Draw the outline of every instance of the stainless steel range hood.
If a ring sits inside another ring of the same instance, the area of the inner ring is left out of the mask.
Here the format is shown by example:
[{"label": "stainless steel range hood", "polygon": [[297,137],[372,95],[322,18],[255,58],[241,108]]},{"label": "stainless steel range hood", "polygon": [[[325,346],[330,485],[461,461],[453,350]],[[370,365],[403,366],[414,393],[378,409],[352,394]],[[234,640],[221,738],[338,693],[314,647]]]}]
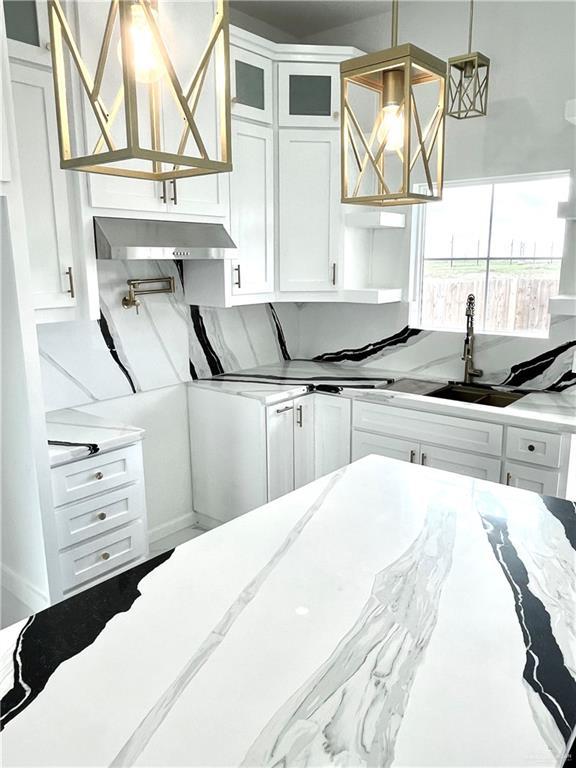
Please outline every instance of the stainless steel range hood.
[{"label": "stainless steel range hood", "polygon": [[94,217],[96,253],[98,259],[117,259],[121,260],[140,259],[210,259],[223,258],[226,254],[220,250],[237,248],[223,225],[215,223],[197,223],[157,220],[116,218],[110,217]]}]

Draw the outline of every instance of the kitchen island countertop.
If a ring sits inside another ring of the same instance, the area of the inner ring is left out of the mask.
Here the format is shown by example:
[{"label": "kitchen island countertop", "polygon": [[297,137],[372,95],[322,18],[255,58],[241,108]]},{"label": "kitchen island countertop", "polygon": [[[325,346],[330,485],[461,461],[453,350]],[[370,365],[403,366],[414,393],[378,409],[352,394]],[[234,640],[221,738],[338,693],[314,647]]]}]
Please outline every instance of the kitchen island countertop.
[{"label": "kitchen island countertop", "polygon": [[1,632],[4,766],[370,766],[561,766],[576,724],[576,638],[574,634],[576,515],[574,503],[372,455]]}]

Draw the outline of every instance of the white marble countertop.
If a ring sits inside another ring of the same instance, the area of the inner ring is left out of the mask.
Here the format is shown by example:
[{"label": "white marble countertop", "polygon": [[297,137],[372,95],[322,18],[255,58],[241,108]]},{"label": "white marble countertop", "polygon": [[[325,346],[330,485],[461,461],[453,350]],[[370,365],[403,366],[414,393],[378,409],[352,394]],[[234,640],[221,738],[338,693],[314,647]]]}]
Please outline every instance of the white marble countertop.
[{"label": "white marble countertop", "polygon": [[[84,458],[96,452],[103,452],[129,445],[143,438],[145,431],[140,428],[132,426],[113,424],[102,418],[75,409],[47,412],[46,417],[47,435],[49,441],[76,443],[79,445],[48,445],[50,462],[52,467],[64,464]],[[94,445],[98,447],[98,451],[91,449],[88,445]]]},{"label": "white marble countertop", "polygon": [[[307,391],[311,385],[342,386],[340,396],[445,414],[531,428],[576,433],[576,390],[561,392],[538,392],[527,394],[520,400],[504,408],[441,399],[383,389],[388,380],[406,378],[408,374],[397,371],[332,363],[294,360],[271,364],[194,382],[188,386],[208,388],[257,399],[267,405],[296,397]],[[441,387],[446,382],[431,378]],[[426,380],[426,376],[418,375],[419,379]]]},{"label": "white marble countertop", "polygon": [[575,506],[570,502],[372,455],[13,626],[0,632],[4,766],[17,766],[387,766],[521,766],[560,767],[576,723]]}]

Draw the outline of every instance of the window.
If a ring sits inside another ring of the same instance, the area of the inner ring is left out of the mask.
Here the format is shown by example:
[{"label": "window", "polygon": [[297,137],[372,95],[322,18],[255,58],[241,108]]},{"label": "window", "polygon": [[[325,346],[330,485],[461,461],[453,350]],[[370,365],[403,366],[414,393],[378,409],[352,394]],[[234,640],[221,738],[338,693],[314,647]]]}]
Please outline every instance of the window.
[{"label": "window", "polygon": [[554,175],[482,183],[449,185],[444,188],[443,201],[420,207],[416,230],[420,280],[419,303],[419,327],[437,330],[459,330],[463,328],[466,297],[472,292],[476,297],[476,328],[485,332],[545,336],[549,326],[548,299],[558,293],[565,224],[557,215],[558,202],[568,200],[569,174]]}]

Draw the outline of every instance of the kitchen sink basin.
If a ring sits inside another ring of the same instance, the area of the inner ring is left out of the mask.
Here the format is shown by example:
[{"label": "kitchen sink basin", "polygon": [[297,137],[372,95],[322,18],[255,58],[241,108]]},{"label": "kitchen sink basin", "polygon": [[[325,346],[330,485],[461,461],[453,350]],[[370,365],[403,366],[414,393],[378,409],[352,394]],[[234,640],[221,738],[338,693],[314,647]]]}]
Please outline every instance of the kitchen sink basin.
[{"label": "kitchen sink basin", "polygon": [[518,400],[524,396],[524,393],[488,390],[486,388],[455,384],[446,386],[428,394],[428,396],[462,402],[472,403],[489,406],[498,407],[505,407]]}]

